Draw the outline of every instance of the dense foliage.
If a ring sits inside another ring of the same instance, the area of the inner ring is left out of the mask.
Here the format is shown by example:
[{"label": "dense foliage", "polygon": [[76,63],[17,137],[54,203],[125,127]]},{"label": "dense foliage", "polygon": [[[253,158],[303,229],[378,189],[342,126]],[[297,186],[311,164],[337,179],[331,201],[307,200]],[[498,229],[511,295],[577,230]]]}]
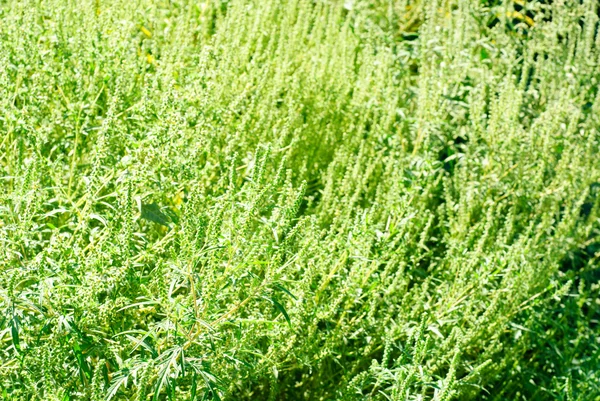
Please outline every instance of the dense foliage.
[{"label": "dense foliage", "polygon": [[4,0],[0,2],[0,395],[10,400],[600,400],[600,54],[599,3],[595,0],[527,1],[413,0]]}]

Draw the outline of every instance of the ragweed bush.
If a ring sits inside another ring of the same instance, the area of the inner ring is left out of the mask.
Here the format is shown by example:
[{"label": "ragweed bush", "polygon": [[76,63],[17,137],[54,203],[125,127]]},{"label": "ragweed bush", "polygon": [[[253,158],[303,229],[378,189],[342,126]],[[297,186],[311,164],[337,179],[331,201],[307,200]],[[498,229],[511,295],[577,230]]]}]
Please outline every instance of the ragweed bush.
[{"label": "ragweed bush", "polygon": [[598,89],[600,59],[599,8],[597,1],[313,0],[210,1],[86,0],[10,0],[0,3],[0,390],[6,400],[506,400],[600,400],[600,96]]}]

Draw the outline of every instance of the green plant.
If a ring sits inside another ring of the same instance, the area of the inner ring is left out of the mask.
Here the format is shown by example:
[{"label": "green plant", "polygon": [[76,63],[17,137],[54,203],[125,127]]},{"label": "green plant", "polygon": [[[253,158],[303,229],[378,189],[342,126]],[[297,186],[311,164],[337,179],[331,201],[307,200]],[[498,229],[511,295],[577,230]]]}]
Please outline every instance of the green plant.
[{"label": "green plant", "polygon": [[464,400],[473,399],[600,400],[600,266],[600,125],[598,5],[596,1],[218,0],[199,2],[184,0],[6,0],[0,4],[0,392],[10,400]]}]

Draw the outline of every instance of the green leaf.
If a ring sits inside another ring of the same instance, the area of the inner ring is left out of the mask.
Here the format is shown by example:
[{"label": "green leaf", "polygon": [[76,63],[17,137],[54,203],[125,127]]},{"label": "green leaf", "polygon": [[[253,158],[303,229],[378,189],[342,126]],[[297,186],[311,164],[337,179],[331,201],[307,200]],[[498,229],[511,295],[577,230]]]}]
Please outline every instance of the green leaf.
[{"label": "green leaf", "polygon": [[290,327],[291,327],[291,321],[289,316],[284,307],[274,298],[273,297],[269,298],[263,297],[264,298],[271,302],[278,311],[283,315],[287,322]]},{"label": "green leaf", "polygon": [[190,397],[191,401],[195,401],[196,397],[197,389],[197,375],[195,374],[193,374],[192,379],[192,383],[190,393]]},{"label": "green leaf", "polygon": [[490,58],[488,53],[486,49],[485,48],[481,48],[480,52],[480,56],[481,60],[485,60]]},{"label": "green leaf", "polygon": [[123,369],[116,374],[113,380],[111,385],[108,390],[106,396],[106,401],[110,401],[117,393],[120,387],[122,386],[126,387],[129,376],[129,369]]},{"label": "green leaf", "polygon": [[162,212],[160,207],[155,203],[149,204],[142,204],[141,211],[141,216],[142,218],[156,223],[168,227],[171,222],[172,224],[172,219],[164,213]]},{"label": "green leaf", "polygon": [[203,379],[207,388],[203,397],[203,399],[215,399],[219,401],[221,400],[220,396],[218,392],[218,387],[215,385],[217,381],[215,377],[207,370],[202,370],[199,372]]},{"label": "green leaf", "polygon": [[181,347],[174,347],[164,352],[159,358],[160,362],[160,366],[159,372],[158,379],[156,383],[154,392],[153,401],[158,401],[160,393],[162,388],[165,387],[168,395],[170,388],[171,384],[169,380],[169,375],[174,367],[177,365],[177,360],[182,352],[183,348]]},{"label": "green leaf", "polygon": [[19,328],[19,324],[20,324],[19,320],[17,316],[13,316],[11,320],[11,335],[14,348],[19,352],[20,352],[20,347]]},{"label": "green leaf", "polygon": [[297,300],[297,298],[289,291],[281,285],[277,283],[273,285],[273,288],[277,289],[285,293],[291,297],[295,300]]},{"label": "green leaf", "polygon": [[86,380],[91,378],[91,370],[82,352],[79,342],[75,338],[74,340],[73,349],[79,369],[80,377],[83,385],[85,386]]}]

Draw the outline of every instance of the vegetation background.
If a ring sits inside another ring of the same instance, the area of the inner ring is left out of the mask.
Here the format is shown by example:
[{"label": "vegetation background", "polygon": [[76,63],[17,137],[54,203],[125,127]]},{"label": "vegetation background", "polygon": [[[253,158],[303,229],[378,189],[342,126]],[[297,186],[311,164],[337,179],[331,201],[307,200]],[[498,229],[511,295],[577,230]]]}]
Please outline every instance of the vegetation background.
[{"label": "vegetation background", "polygon": [[600,400],[600,55],[599,4],[596,0],[516,1],[427,0],[0,0],[0,395],[10,400]]}]

